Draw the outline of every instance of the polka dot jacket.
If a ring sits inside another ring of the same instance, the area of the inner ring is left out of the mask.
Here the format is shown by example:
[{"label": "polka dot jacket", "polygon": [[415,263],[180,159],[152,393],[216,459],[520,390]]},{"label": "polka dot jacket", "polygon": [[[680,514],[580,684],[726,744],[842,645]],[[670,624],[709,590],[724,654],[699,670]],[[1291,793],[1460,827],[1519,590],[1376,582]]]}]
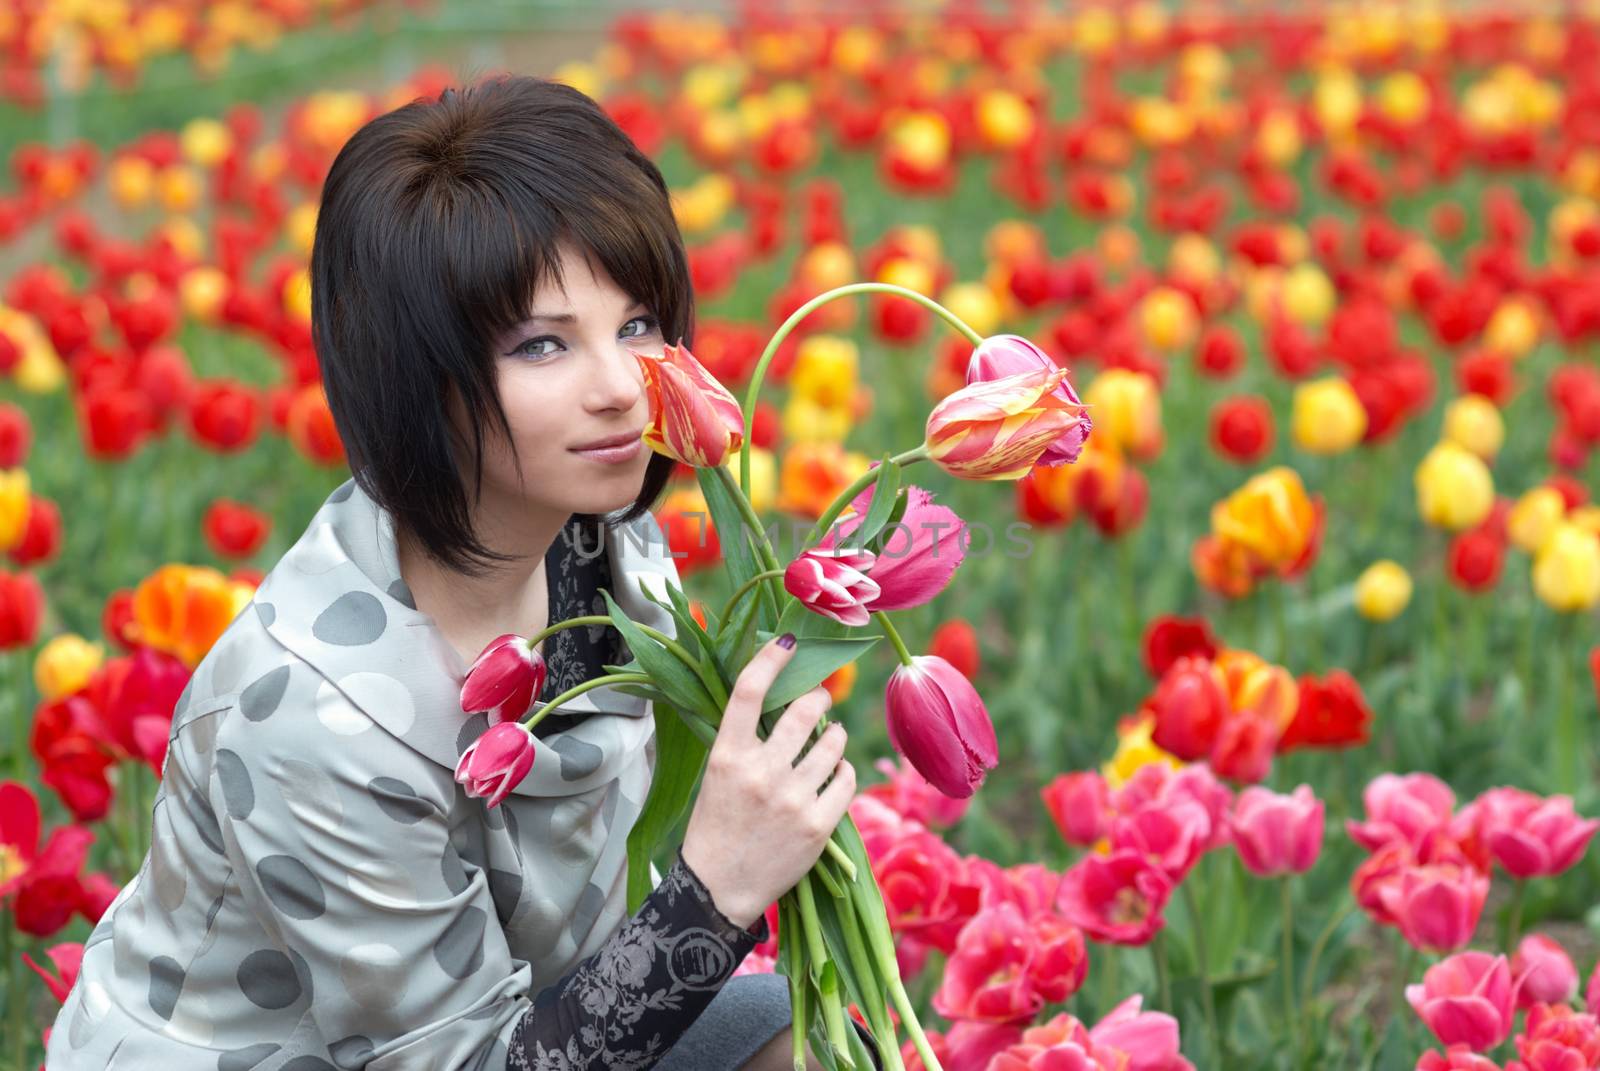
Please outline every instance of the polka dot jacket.
[{"label": "polka dot jacket", "polygon": [[[82,970],[49,1035],[48,1070],[144,1069],[242,1071],[453,1069],[564,1071],[648,1068],[677,1040],[755,944],[769,936],[764,919],[742,930],[719,913],[697,877],[678,858],[635,915],[627,917],[625,841],[648,791],[656,754],[650,703],[603,686],[575,698],[540,724],[533,770],[496,809],[465,795],[452,776],[460,752],[487,728],[486,718],[461,713],[458,694],[467,666],[413,600],[398,572],[392,519],[351,480],[336,489],[197,668],[176,707],[146,858],[88,938]],[[633,619],[671,634],[671,616],[640,594],[641,584],[660,598],[677,572],[649,515],[603,533],[569,524],[548,557],[551,620],[603,611],[602,585]],[[631,657],[614,628],[563,630],[546,647],[551,670],[543,698]]]}]

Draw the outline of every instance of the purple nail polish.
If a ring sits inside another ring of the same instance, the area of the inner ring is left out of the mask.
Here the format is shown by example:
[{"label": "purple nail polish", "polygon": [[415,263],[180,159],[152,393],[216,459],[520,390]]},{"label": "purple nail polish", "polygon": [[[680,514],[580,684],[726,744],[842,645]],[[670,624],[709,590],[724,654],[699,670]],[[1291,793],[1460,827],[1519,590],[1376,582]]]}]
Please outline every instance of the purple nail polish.
[{"label": "purple nail polish", "polygon": [[791,649],[795,646],[796,638],[792,632],[787,632],[776,639],[777,645],[785,649]]}]

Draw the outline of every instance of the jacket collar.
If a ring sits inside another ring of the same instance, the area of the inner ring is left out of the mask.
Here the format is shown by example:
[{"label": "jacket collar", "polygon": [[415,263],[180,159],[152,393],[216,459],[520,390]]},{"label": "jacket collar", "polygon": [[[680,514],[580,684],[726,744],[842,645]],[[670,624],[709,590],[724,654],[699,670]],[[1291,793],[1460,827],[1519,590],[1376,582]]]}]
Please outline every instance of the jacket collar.
[{"label": "jacket collar", "polygon": [[[264,626],[276,640],[305,661],[377,724],[438,764],[454,769],[462,751],[488,727],[484,714],[464,715],[458,698],[467,667],[428,614],[418,610],[400,573],[392,514],[378,506],[352,477],[333,491],[299,538],[261,583],[255,597]],[[527,796],[561,796],[584,792],[615,779],[625,763],[645,760],[643,750],[653,737],[652,703],[604,685],[565,702],[557,711],[583,717],[570,727],[535,739],[535,765],[515,793]],[[641,585],[665,602],[667,584],[678,585],[678,576],[655,520],[647,514],[630,524],[605,530],[604,553],[609,554],[615,602],[633,620],[673,635],[672,616],[639,593]]]}]

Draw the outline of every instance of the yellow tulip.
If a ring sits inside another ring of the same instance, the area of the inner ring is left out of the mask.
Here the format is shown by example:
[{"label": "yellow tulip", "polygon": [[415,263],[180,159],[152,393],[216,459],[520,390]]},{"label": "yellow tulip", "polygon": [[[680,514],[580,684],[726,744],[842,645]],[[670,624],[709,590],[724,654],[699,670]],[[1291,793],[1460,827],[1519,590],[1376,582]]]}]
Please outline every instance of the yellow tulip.
[{"label": "yellow tulip", "polygon": [[1294,390],[1291,419],[1292,436],[1297,446],[1311,453],[1322,455],[1332,455],[1344,452],[1359,444],[1367,429],[1366,411],[1348,381],[1337,375],[1301,384]]},{"label": "yellow tulip", "polygon": [[931,267],[923,261],[902,256],[889,258],[880,266],[876,281],[898,286],[926,295],[930,296],[934,288],[934,273]]},{"label": "yellow tulip", "polygon": [[1403,125],[1411,125],[1426,116],[1430,101],[1427,83],[1414,71],[1397,71],[1385,77],[1378,87],[1377,95],[1379,108],[1390,120]]},{"label": "yellow tulip", "polygon": [[285,281],[282,290],[282,305],[285,312],[302,323],[309,323],[311,318],[311,284],[308,268],[300,268],[291,273]]},{"label": "yellow tulip", "polygon": [[169,212],[188,212],[198,204],[202,191],[201,180],[192,168],[181,164],[174,164],[162,169],[157,176],[157,186],[162,206]]},{"label": "yellow tulip", "polygon": [[203,117],[190,120],[180,131],[180,144],[183,155],[188,161],[202,168],[213,168],[232,151],[233,137],[228,127],[219,120]]},{"label": "yellow tulip", "polygon": [[1354,592],[1355,606],[1362,617],[1383,623],[1392,620],[1405,610],[1413,594],[1413,582],[1408,572],[1401,565],[1385,558],[1370,565],[1356,581]]},{"label": "yellow tulip", "polygon": [[113,161],[108,173],[108,184],[114,200],[123,209],[137,208],[147,203],[153,194],[155,183],[155,170],[149,161],[140,156],[120,155]]},{"label": "yellow tulip", "polygon": [[20,467],[0,471],[0,550],[9,550],[19,542],[25,531],[30,508],[31,483],[28,471]]},{"label": "yellow tulip", "polygon": [[1600,604],[1600,537],[1573,524],[1563,521],[1550,535],[1536,556],[1532,577],[1536,596],[1557,612],[1572,612],[1588,610]]},{"label": "yellow tulip", "polygon": [[1087,386],[1083,397],[1094,425],[1094,438],[1102,443],[1118,446],[1137,457],[1147,457],[1158,451],[1162,443],[1161,405],[1159,392],[1154,380],[1146,373],[1113,367],[1102,372]]},{"label": "yellow tulip", "polygon": [[[772,451],[752,445],[750,449],[750,474],[751,484],[747,491],[752,505],[758,513],[765,513],[772,508],[777,492],[777,463]],[[737,482],[741,467],[742,450],[730,454],[725,464]],[[701,511],[706,508],[702,502]]]},{"label": "yellow tulip", "polygon": [[1212,530],[1219,539],[1245,548],[1264,563],[1278,569],[1287,569],[1302,559],[1317,534],[1319,516],[1317,504],[1311,500],[1297,471],[1287,466],[1276,466],[1251,478],[1240,488],[1214,506],[1211,515]]},{"label": "yellow tulip", "polygon": [[940,303],[965,322],[979,335],[986,337],[994,333],[999,325],[1001,314],[1000,302],[988,285],[978,282],[960,282],[948,286],[940,297]]},{"label": "yellow tulip", "polygon": [[1567,521],[1579,529],[1594,535],[1600,538],[1600,506],[1591,504],[1576,508],[1568,514]]},{"label": "yellow tulip", "polygon": [[947,120],[940,113],[929,111],[916,111],[906,115],[891,125],[888,132],[888,142],[895,152],[920,170],[931,171],[938,169],[948,160],[951,148],[952,134]]},{"label": "yellow tulip", "polygon": [[1492,460],[1504,443],[1505,425],[1500,412],[1490,400],[1478,394],[1468,394],[1451,401],[1445,411],[1443,432],[1444,438],[1465,448],[1486,461]]},{"label": "yellow tulip", "polygon": [[1134,777],[1139,769],[1154,763],[1160,763],[1174,769],[1181,768],[1182,762],[1153,743],[1154,718],[1146,716],[1127,726],[1119,728],[1117,748],[1111,759],[1102,766],[1102,773],[1111,789],[1119,788]]},{"label": "yellow tulip", "polygon": [[1537,309],[1525,298],[1514,297],[1503,300],[1495,309],[1484,331],[1484,341],[1487,348],[1505,357],[1519,359],[1527,355],[1538,342],[1540,327]]},{"label": "yellow tulip", "polygon": [[285,232],[292,246],[299,252],[309,257],[313,247],[318,209],[316,202],[306,201],[297,205],[289,212],[284,225]]},{"label": "yellow tulip", "polygon": [[796,271],[797,277],[806,281],[808,289],[821,293],[847,284],[856,278],[857,271],[854,254],[847,245],[837,242],[824,242],[809,248],[800,258]]},{"label": "yellow tulip", "polygon": [[604,79],[599,69],[592,63],[580,61],[571,61],[558,67],[552,75],[550,80],[571,86],[588,96],[597,99],[604,94]]},{"label": "yellow tulip", "polygon": [[1333,69],[1319,77],[1313,89],[1312,98],[1312,108],[1321,126],[1325,129],[1338,134],[1343,134],[1352,128],[1359,117],[1363,106],[1360,82],[1353,73],[1344,69]]},{"label": "yellow tulip", "polygon": [[1156,287],[1140,301],[1139,316],[1144,339],[1156,349],[1169,352],[1185,348],[1192,343],[1198,328],[1198,316],[1192,300],[1187,294],[1170,287]]},{"label": "yellow tulip", "polygon": [[1474,527],[1487,517],[1494,504],[1494,488],[1492,476],[1481,458],[1451,441],[1442,441],[1433,447],[1415,470],[1414,479],[1420,513],[1427,523],[1453,531]]},{"label": "yellow tulip", "polygon": [[1331,315],[1337,296],[1332,283],[1321,269],[1312,263],[1299,263],[1284,275],[1280,293],[1284,312],[1294,323],[1310,326],[1322,325]]},{"label": "yellow tulip", "polygon": [[976,104],[976,122],[983,139],[988,145],[1002,149],[1010,149],[1026,142],[1032,135],[1036,125],[1034,112],[1025,100],[1017,94],[1005,89],[991,89],[980,94]]},{"label": "yellow tulip", "polygon": [[789,384],[792,393],[822,408],[840,408],[848,410],[858,390],[859,353],[855,342],[847,337],[825,334],[807,336],[799,347],[790,373]]},{"label": "yellow tulip", "polygon": [[92,643],[76,633],[63,633],[52,638],[38,652],[33,667],[34,681],[42,698],[48,702],[73,694],[86,685],[104,660],[104,650],[102,644]]},{"label": "yellow tulip", "polygon": [[1531,490],[1518,499],[1509,512],[1507,519],[1508,536],[1514,544],[1529,554],[1536,554],[1563,519],[1566,512],[1565,500],[1557,490],[1546,485]]},{"label": "yellow tulip", "polygon": [[1214,244],[1204,236],[1193,232],[1185,232],[1174,239],[1168,253],[1167,265],[1170,273],[1174,278],[1203,285],[1215,282],[1221,274],[1221,259]]},{"label": "yellow tulip", "polygon": [[782,414],[782,423],[785,439],[793,443],[813,443],[817,442],[840,443],[847,437],[854,424],[853,415],[849,409],[841,406],[825,406],[798,394],[791,394],[785,403]]},{"label": "yellow tulip", "polygon": [[228,278],[221,270],[211,266],[203,265],[190,269],[180,277],[179,290],[181,304],[189,315],[202,322],[215,322],[229,288]]},{"label": "yellow tulip", "polygon": [[1303,143],[1297,116],[1287,109],[1273,109],[1264,116],[1255,133],[1256,147],[1266,161],[1274,167],[1283,168],[1294,162],[1300,155]]}]

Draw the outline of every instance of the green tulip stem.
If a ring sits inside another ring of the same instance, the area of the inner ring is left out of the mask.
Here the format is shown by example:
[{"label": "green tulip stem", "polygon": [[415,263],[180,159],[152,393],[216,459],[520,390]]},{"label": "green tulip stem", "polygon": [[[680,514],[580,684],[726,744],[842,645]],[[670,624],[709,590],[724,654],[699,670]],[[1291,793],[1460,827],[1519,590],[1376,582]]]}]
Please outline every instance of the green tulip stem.
[{"label": "green tulip stem", "polygon": [[891,621],[887,612],[872,612],[872,617],[876,620],[882,630],[894,647],[902,664],[906,666],[913,665],[912,657],[904,641]]},{"label": "green tulip stem", "polygon": [[[874,483],[882,472],[882,465],[868,469],[859,476],[836,497],[808,534],[804,546],[808,548],[818,543],[838,516],[860,492]],[[892,456],[890,461],[902,466],[926,459],[929,455],[926,441],[900,454]]]},{"label": "green tulip stem", "polygon": [[[977,347],[984,338],[952,312],[936,301],[913,290],[892,284],[875,282],[862,282],[845,285],[825,292],[813,298],[794,311],[776,331],[769,341],[756,365],[747,388],[743,414],[744,418],[743,441],[748,446],[752,437],[754,407],[768,367],[785,338],[814,310],[836,299],[859,293],[881,293],[901,296],[924,306],[942,318]],[[739,487],[744,490],[750,486],[750,450],[743,449],[740,460]]]},{"label": "green tulip stem", "polygon": [[742,584],[731,596],[718,618],[719,623],[726,624],[729,620],[729,616],[744,596],[750,591],[754,589],[759,582],[766,579],[781,578],[784,574],[783,570],[771,569],[756,574]]},{"label": "green tulip stem", "polygon": [[[838,986],[838,973],[822,970],[817,979],[820,998],[820,1006],[829,1042],[843,1066],[854,1068],[845,1031],[844,1012]],[[812,965],[820,968],[831,964],[831,958],[828,952],[817,911],[810,874],[798,881],[795,889],[801,924],[800,928]]]},{"label": "green tulip stem", "polygon": [[[644,634],[660,643],[664,648],[692,671],[706,688],[708,693],[719,708],[724,707],[729,699],[721,681],[711,673],[679,643],[674,638],[646,625],[634,623]],[[534,647],[550,634],[566,629],[581,626],[613,625],[612,619],[605,615],[586,615],[567,619],[549,626],[538,633],[528,641],[529,648]]]},{"label": "green tulip stem", "polygon": [[605,675],[587,680],[564,691],[542,706],[532,715],[522,721],[523,727],[531,731],[546,715],[566,701],[595,688],[616,684],[630,683],[651,684],[653,680],[645,673],[616,673]]}]

